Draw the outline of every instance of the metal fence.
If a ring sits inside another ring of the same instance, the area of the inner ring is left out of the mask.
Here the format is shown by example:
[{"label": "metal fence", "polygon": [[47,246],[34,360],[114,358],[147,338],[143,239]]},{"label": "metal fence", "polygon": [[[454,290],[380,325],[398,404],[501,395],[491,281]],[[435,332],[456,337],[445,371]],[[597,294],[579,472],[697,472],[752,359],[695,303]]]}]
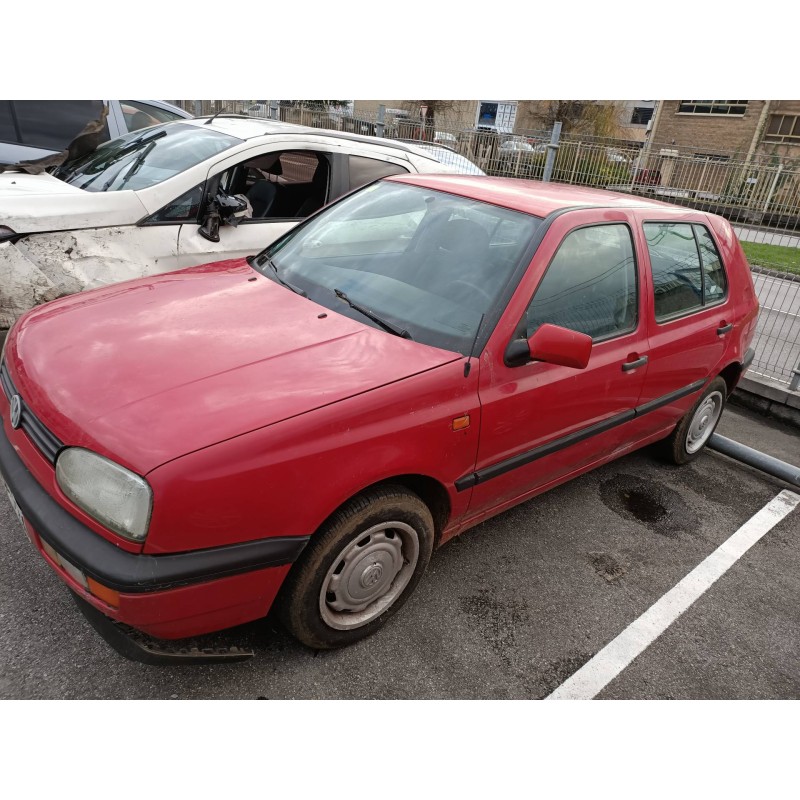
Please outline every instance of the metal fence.
[{"label": "metal fence", "polygon": [[[704,154],[666,144],[561,133],[556,148],[549,148],[551,130],[506,131],[452,128],[438,123],[431,125],[403,114],[382,109],[356,116],[334,108],[316,108],[276,101],[232,101],[175,101],[193,113],[239,113],[308,126],[410,141],[432,142],[449,148],[472,161],[489,175],[552,181],[601,188],[656,199],[721,215],[731,221],[754,269],[754,281],[762,309],[759,321],[753,370],[780,383],[791,384],[794,368],[800,369],[800,157],[792,158],[762,149],[749,153],[718,151]],[[553,153],[548,167],[548,149]]]}]

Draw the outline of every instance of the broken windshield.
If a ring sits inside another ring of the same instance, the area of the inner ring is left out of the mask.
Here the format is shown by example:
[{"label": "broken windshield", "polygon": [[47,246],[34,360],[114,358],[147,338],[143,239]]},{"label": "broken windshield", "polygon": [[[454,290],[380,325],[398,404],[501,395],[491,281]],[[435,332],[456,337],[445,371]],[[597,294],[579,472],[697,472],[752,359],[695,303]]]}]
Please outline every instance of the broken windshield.
[{"label": "broken windshield", "polygon": [[202,127],[179,123],[169,123],[136,131],[108,142],[89,154],[73,161],[67,161],[53,172],[54,176],[78,188],[94,192],[127,189],[142,189],[152,186],[192,167],[213,156],[242,142],[238,138]]}]

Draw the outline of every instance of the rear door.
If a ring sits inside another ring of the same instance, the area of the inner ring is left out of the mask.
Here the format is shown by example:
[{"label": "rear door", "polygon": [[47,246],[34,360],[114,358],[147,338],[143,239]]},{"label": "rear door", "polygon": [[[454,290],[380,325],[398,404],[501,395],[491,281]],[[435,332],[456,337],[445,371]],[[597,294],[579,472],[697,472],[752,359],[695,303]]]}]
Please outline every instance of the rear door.
[{"label": "rear door", "polygon": [[[569,212],[554,221],[481,359],[480,394],[482,409],[481,435],[475,475],[460,486],[474,485],[469,515],[475,517],[547,487],[625,445],[625,427],[639,399],[647,371],[646,325],[642,319],[639,280],[632,227],[628,212],[620,210],[588,210]],[[585,371],[537,361],[509,367],[503,357],[509,341],[523,333],[528,336],[545,322],[588,334],[594,339],[590,360]]]},{"label": "rear door", "polygon": [[661,219],[651,212],[638,212],[641,246],[649,284],[645,304],[649,345],[649,363],[636,428],[643,433],[654,433],[675,424],[691,406],[705,383],[718,373],[734,331],[734,307],[728,289],[727,274],[711,230],[702,217],[690,214]]}]

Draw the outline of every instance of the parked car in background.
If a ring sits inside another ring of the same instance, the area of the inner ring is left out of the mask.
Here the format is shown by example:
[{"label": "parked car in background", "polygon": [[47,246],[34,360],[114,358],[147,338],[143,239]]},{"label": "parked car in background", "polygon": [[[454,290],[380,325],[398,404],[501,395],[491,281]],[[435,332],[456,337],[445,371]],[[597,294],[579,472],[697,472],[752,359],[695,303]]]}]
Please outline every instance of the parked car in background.
[{"label": "parked car in background", "polygon": [[65,163],[50,173],[34,175],[11,171],[0,174],[0,328],[7,329],[14,317],[38,303],[89,288],[197,264],[254,254],[332,199],[388,174],[458,171],[425,150],[406,143],[231,115],[165,123],[112,140],[80,159]]},{"label": "parked car in background", "polygon": [[660,186],[662,182],[660,170],[656,169],[647,169],[644,168],[635,170],[633,181],[634,186]]},{"label": "parked car in background", "polygon": [[[730,224],[721,217],[631,196],[570,186],[481,177],[406,174],[378,181],[341,199],[248,259],[231,259],[64,298],[29,312],[10,330],[0,371],[0,470],[30,540],[106,632],[114,619],[163,640],[192,636],[264,617],[274,603],[289,631],[312,648],[351,644],[376,630],[405,602],[423,576],[434,548],[493,515],[644,445],[660,441],[665,456],[680,465],[698,457],[751,358],[758,306],[748,265]],[[489,540],[485,570],[494,570]]]},{"label": "parked car in background", "polygon": [[13,164],[25,160],[32,160],[65,150],[69,144],[90,121],[100,118],[104,105],[108,107],[108,115],[100,141],[106,141],[139,129],[164,122],[189,118],[193,116],[174,105],[161,101],[141,100],[0,100],[0,164]]},{"label": "parked car in background", "polygon": [[265,100],[260,100],[247,108],[246,111],[247,115],[264,118],[271,116],[268,102]]},{"label": "parked car in background", "polygon": [[535,152],[535,147],[525,140],[520,138],[512,138],[503,142],[499,145],[499,149],[502,153],[513,152]]},{"label": "parked car in background", "polygon": [[434,135],[433,143],[453,148],[457,147],[458,143],[458,139],[456,135],[451,133],[446,132],[436,131]]}]

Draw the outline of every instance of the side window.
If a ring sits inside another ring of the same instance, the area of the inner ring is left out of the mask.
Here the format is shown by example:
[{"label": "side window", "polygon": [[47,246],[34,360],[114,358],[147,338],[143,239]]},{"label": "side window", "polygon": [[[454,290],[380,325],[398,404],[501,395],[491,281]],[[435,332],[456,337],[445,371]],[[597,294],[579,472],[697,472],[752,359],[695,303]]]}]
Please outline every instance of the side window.
[{"label": "side window", "polygon": [[309,215],[323,206],[327,202],[330,180],[330,162],[324,153],[302,150],[268,152],[249,159],[225,171],[220,178],[220,187],[229,194],[244,194],[250,202],[253,212],[252,221],[282,218],[301,218]]},{"label": "side window", "polygon": [[15,143],[19,141],[16,130],[12,114],[11,101],[4,100],[0,100],[0,141],[7,142],[11,142]]},{"label": "side window", "polygon": [[631,331],[636,327],[638,299],[636,266],[630,229],[622,223],[576,229],[565,237],[539,285],[527,311],[527,332],[529,337],[541,324],[549,323],[590,335],[594,339],[604,339]]},{"label": "side window", "polygon": [[722,262],[712,237],[706,228],[700,225],[694,225],[694,229],[700,251],[704,283],[704,304],[708,305],[723,299],[727,293],[727,280]]},{"label": "side window", "polygon": [[648,246],[653,278],[656,321],[664,321],[674,316],[702,309],[704,305],[712,303],[723,298],[726,290],[726,280],[720,259],[711,237],[703,227],[686,223],[645,223],[643,227]]},{"label": "side window", "polygon": [[182,119],[181,116],[149,104],[138,101],[122,100],[120,104],[128,132],[130,132],[161,123]]},{"label": "side window", "polygon": [[[103,109],[103,101],[13,101],[22,144],[59,151],[66,149],[68,145],[83,129],[91,121],[99,118]],[[107,124],[101,141],[109,140]]]},{"label": "side window", "polygon": [[199,214],[203,196],[204,184],[200,184],[182,195],[164,207],[151,218],[150,222],[198,222]]},{"label": "side window", "polygon": [[350,189],[356,189],[380,178],[398,174],[407,174],[408,170],[398,165],[372,158],[350,155],[349,159]]}]

